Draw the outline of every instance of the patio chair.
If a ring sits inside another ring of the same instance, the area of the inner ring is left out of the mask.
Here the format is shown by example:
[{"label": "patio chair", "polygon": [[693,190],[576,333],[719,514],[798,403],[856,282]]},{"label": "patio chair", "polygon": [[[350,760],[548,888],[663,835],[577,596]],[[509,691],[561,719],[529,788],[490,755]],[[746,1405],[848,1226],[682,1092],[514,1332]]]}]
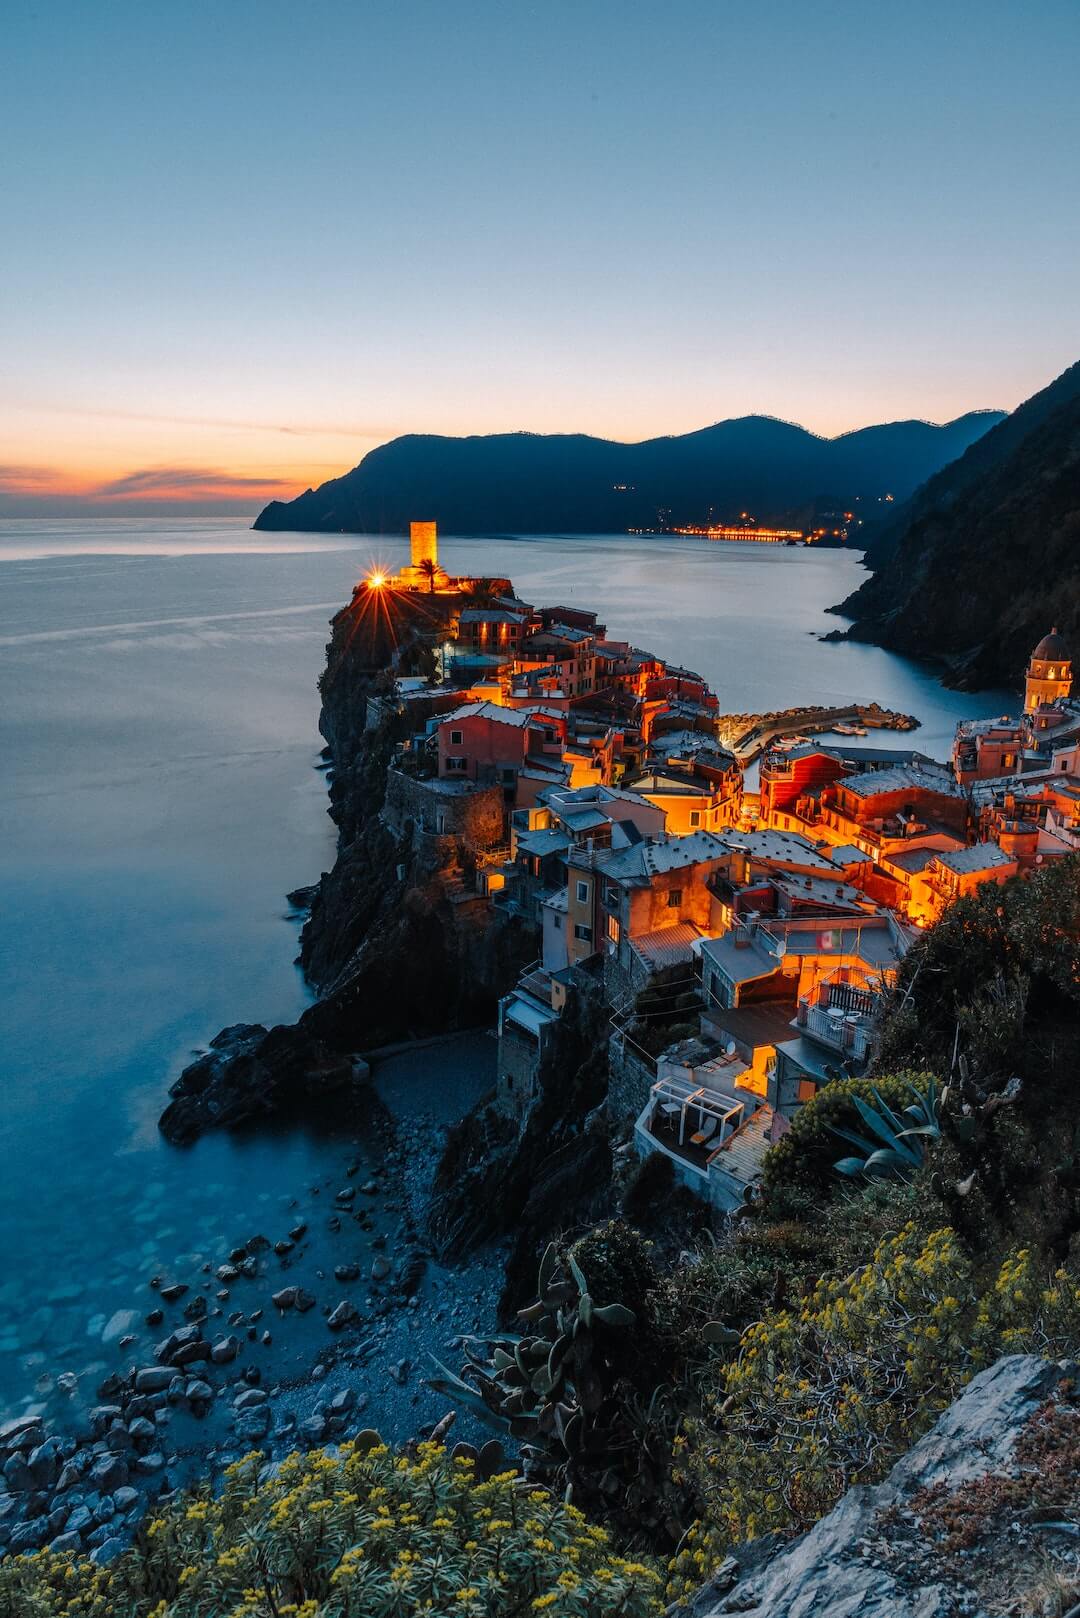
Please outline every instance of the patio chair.
[{"label": "patio chair", "polygon": [[711,1114],[705,1121],[701,1129],[691,1136],[691,1143],[699,1146],[708,1143],[717,1130],[718,1119]]}]

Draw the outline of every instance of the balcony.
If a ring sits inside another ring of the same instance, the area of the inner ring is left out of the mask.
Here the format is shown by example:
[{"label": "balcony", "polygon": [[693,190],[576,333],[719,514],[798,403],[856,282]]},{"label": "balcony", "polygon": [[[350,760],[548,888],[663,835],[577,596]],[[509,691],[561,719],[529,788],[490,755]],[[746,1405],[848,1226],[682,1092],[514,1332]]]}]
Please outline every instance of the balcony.
[{"label": "balcony", "polygon": [[[798,1004],[795,1025],[801,1033],[857,1062],[865,1060],[869,1054],[874,1022],[872,1014],[873,995],[848,986],[835,986],[830,992],[830,1004],[813,1006],[804,997]],[[840,996],[837,1004],[831,1000],[834,994]]]}]

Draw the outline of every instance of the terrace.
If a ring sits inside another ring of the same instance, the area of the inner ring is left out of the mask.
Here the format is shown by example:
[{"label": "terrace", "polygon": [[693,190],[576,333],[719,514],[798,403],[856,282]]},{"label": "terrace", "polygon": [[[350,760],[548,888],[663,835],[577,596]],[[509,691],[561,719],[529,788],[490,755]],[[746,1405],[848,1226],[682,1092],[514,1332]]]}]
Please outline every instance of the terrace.
[{"label": "terrace", "polygon": [[657,1081],[634,1129],[642,1156],[658,1150],[673,1161],[682,1180],[716,1206],[730,1210],[742,1203],[747,1189],[759,1175],[763,1158],[770,1144],[773,1110],[753,1096],[740,1099],[675,1076]]},{"label": "terrace", "polygon": [[881,1001],[879,992],[848,980],[844,977],[825,978],[818,986],[816,1004],[806,995],[800,998],[792,1025],[798,1032],[840,1053],[853,1062],[860,1063],[868,1057]]}]

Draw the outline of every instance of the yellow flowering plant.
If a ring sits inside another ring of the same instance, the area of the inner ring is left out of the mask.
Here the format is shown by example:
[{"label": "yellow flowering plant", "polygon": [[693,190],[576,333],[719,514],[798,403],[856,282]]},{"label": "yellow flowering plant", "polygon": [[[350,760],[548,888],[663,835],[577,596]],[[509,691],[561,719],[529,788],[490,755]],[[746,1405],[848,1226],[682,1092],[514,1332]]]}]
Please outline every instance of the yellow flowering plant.
[{"label": "yellow flowering plant", "polygon": [[472,1461],[428,1442],[409,1454],[395,1454],[370,1433],[336,1450],[291,1455],[274,1468],[256,1451],[229,1468],[219,1494],[201,1490],[168,1505],[140,1532],[131,1548],[103,1568],[82,1557],[41,1552],[0,1562],[0,1611],[24,1618],[407,1618],[424,1612],[481,1618],[548,1610],[557,1618],[644,1618],[661,1610],[659,1575],[648,1565],[619,1558],[605,1533],[590,1526],[580,1511],[527,1484],[512,1470],[483,1481]]},{"label": "yellow flowering plant", "polygon": [[1006,1256],[990,1283],[981,1282],[953,1230],[945,1226],[924,1236],[913,1222],[879,1243],[868,1263],[842,1278],[823,1279],[799,1305],[770,1311],[743,1333],[737,1355],[721,1366],[703,1392],[701,1414],[687,1423],[677,1445],[676,1467],[706,1506],[670,1564],[670,1595],[686,1593],[735,1544],[772,1530],[803,1531],[828,1511],[853,1482],[874,1482],[929,1427],[971,1377],[1004,1353],[1035,1352],[1057,1358],[1075,1352],[1080,1338],[1080,1284],[1064,1268],[1053,1272],[1025,1249]]}]

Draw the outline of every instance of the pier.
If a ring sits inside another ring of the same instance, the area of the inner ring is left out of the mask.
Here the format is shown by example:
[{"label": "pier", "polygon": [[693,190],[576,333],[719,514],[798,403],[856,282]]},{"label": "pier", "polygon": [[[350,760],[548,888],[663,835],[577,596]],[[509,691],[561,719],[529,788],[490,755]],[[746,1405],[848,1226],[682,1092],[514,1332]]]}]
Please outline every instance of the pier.
[{"label": "pier", "polygon": [[816,705],[762,714],[723,715],[718,717],[718,738],[723,746],[733,753],[744,768],[777,740],[799,734],[817,734],[834,730],[837,724],[857,724],[867,730],[890,730],[908,732],[918,728],[919,722],[914,716],[888,710],[876,703],[827,707]]}]

